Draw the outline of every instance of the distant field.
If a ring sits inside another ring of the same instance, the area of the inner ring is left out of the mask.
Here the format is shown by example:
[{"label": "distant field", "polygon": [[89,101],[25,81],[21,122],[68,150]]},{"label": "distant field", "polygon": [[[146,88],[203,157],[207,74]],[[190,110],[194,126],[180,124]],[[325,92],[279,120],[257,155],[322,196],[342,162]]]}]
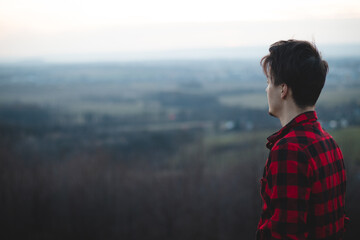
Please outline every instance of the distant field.
[{"label": "distant field", "polygon": [[229,106],[236,106],[247,107],[251,108],[262,109],[267,107],[267,99],[265,91],[262,93],[252,93],[239,95],[235,95],[221,96],[218,100],[223,104]]},{"label": "distant field", "polygon": [[[352,102],[360,103],[360,88],[358,87],[354,88],[349,87],[345,88],[342,88],[326,90],[323,91],[318,101],[318,106],[331,107],[339,106],[347,103]],[[221,96],[218,100],[223,104],[229,106],[238,106],[254,108],[258,109],[262,109],[267,107],[267,101],[265,89],[263,93],[257,92],[246,94],[229,95]]]},{"label": "distant field", "polygon": [[329,107],[339,106],[346,103],[353,102],[360,103],[360,88],[358,87],[353,88],[349,87],[345,88],[342,88],[327,90],[322,93],[319,99],[319,100],[318,104],[322,106]]},{"label": "distant field", "polygon": [[138,102],[124,103],[112,103],[107,102],[103,103],[99,102],[91,102],[93,103],[85,102],[86,103],[80,102],[76,102],[72,104],[69,104],[68,108],[66,109],[71,113],[81,114],[88,113],[92,113],[104,115],[116,116],[123,115],[121,116],[127,115],[125,116],[132,115],[136,115],[146,111],[146,107],[142,101],[136,101]]},{"label": "distant field", "polygon": [[[19,65],[9,66],[0,66],[0,104],[10,104],[15,103],[32,104],[60,109],[74,113],[87,113],[129,116],[142,114],[151,112],[155,114],[160,111],[174,111],[169,104],[162,104],[157,94],[165,94],[168,102],[174,101],[178,103],[182,101],[176,94],[183,94],[183,100],[185,102],[195,96],[217,100],[226,107],[239,107],[265,110],[267,108],[266,89],[266,80],[257,61],[237,61],[199,61],[163,63],[121,64],[57,65],[23,66]],[[352,59],[350,63],[344,60],[332,62],[335,67],[334,73],[330,74],[328,84],[319,100],[319,104],[328,107],[338,106],[351,102],[360,102],[359,70],[359,63]],[[339,84],[343,88],[336,88]],[[210,106],[210,100],[206,106]],[[175,95],[173,100],[171,94]]]}]

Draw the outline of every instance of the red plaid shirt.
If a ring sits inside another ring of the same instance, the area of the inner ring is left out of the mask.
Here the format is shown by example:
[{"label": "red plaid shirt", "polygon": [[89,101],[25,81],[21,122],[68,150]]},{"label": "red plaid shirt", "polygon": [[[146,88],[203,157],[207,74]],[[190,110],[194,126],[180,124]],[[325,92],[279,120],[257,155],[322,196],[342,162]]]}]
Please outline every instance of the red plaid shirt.
[{"label": "red plaid shirt", "polygon": [[270,151],[261,182],[261,194],[263,202],[262,214],[258,226],[257,239],[342,239],[344,231],[345,213],[344,209],[345,199],[346,178],[343,157],[341,151],[336,143],[330,135],[322,129],[317,119],[316,112],[310,111],[299,115],[279,131],[269,137],[267,145]]}]

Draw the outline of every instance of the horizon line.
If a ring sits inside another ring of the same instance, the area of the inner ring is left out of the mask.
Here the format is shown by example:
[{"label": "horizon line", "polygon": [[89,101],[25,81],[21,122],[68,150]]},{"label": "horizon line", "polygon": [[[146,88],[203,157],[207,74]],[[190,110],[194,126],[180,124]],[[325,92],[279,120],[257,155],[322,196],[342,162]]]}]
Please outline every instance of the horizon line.
[{"label": "horizon line", "polygon": [[[261,45],[242,45],[244,46],[222,47],[190,48],[178,48],[163,50],[124,51],[88,53],[61,54],[57,54],[41,56],[17,57],[7,57],[0,58],[0,64],[29,64],[33,63],[42,64],[63,64],[100,63],[130,62],[155,61],[169,61],[224,60],[245,60],[258,59],[259,57],[267,54],[269,46]],[[320,44],[321,46],[315,42],[318,49],[321,53],[323,58],[355,58],[360,57],[360,43],[336,43]]]}]

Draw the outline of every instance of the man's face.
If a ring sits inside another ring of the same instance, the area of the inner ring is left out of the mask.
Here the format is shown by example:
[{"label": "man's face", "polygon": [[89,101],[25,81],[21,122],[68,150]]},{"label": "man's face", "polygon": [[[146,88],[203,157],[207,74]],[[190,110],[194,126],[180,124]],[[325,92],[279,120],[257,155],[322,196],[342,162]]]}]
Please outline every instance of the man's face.
[{"label": "man's face", "polygon": [[271,79],[271,77],[268,77],[267,80],[267,86],[266,90],[268,103],[269,110],[268,110],[270,115],[276,117],[278,117],[280,112],[282,108],[282,103],[281,94],[282,88],[281,83],[279,86],[275,86],[274,84],[274,80]]}]

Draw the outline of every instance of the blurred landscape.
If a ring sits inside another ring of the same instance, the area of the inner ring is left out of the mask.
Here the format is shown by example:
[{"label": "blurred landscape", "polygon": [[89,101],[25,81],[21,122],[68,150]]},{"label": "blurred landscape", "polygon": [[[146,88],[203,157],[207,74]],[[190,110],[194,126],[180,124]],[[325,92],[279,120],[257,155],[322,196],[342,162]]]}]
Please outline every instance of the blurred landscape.
[{"label": "blurred landscape", "polygon": [[[261,199],[259,193],[259,181],[268,153],[265,144],[268,136],[281,128],[279,121],[267,114],[266,81],[257,59],[193,60],[149,61],[62,64],[28,62],[0,64],[0,221],[2,228],[0,235],[2,239],[235,239],[254,239],[261,208]],[[334,58],[328,59],[330,70],[326,83],[317,105],[317,113],[322,126],[333,136],[343,151],[348,176],[346,206],[351,222],[346,239],[355,239],[360,233],[360,205],[360,109],[360,57]]]}]

